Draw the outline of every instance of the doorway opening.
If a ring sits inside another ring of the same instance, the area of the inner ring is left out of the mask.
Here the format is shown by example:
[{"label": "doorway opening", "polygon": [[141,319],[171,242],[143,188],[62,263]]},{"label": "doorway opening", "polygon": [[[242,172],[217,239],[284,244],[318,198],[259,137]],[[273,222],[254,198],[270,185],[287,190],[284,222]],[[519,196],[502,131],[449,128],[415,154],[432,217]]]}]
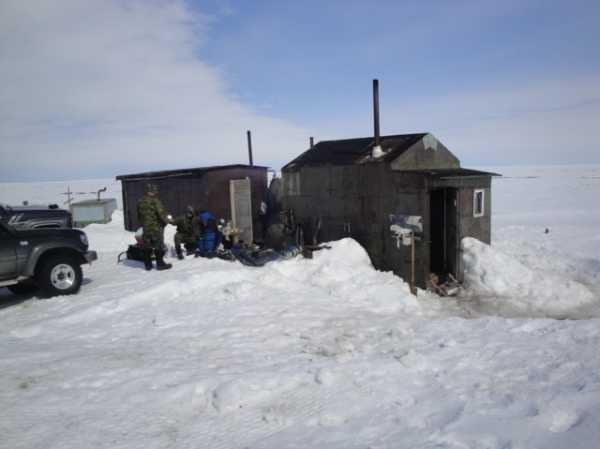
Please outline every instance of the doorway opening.
[{"label": "doorway opening", "polygon": [[453,188],[443,188],[430,191],[430,235],[431,239],[430,250],[430,272],[438,275],[441,279],[445,279],[449,273],[457,278],[458,258],[458,220],[457,189]]}]

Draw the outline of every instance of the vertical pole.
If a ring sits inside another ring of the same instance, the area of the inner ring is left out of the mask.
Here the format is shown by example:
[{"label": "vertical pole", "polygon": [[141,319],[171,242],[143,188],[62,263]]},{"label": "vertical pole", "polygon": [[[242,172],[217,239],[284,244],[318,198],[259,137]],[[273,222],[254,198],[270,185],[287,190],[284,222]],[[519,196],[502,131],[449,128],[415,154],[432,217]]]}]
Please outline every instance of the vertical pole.
[{"label": "vertical pole", "polygon": [[249,165],[252,166],[253,166],[253,155],[252,150],[251,131],[249,130],[247,130],[247,137],[248,149]]},{"label": "vertical pole", "polygon": [[380,134],[379,111],[379,88],[378,79],[373,79],[373,103],[374,125],[374,146],[380,146]]},{"label": "vertical pole", "polygon": [[312,149],[314,145],[314,137],[311,136],[309,140],[310,144],[310,149]]},{"label": "vertical pole", "polygon": [[414,232],[411,236],[411,271],[410,290],[412,294],[417,295],[417,289],[415,283],[415,239]]},{"label": "vertical pole", "polygon": [[72,201],[71,196],[72,192],[70,190],[70,186],[68,186],[66,194],[67,196],[67,203],[70,208],[70,206]]}]

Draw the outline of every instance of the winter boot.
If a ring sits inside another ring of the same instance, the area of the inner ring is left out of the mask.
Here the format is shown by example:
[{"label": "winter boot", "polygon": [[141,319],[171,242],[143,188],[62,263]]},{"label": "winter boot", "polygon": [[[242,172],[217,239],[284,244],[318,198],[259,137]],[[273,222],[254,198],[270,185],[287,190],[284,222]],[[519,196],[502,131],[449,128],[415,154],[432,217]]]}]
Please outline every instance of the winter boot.
[{"label": "winter boot", "polygon": [[177,244],[175,248],[178,260],[183,260],[184,258],[181,246]]},{"label": "winter boot", "polygon": [[153,266],[152,261],[152,250],[150,249],[144,249],[142,252],[144,265],[146,270],[149,271],[151,270]]},{"label": "winter boot", "polygon": [[161,250],[155,250],[155,253],[157,265],[157,270],[162,271],[162,270],[166,270],[172,268],[172,265],[170,264],[165,263],[164,259],[163,259],[165,252]]}]

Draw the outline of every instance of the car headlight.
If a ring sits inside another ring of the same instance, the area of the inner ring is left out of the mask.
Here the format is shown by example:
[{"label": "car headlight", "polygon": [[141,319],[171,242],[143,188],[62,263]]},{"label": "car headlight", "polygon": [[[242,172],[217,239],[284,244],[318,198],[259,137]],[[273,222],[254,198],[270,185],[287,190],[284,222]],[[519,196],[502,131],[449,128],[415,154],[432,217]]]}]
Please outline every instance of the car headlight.
[{"label": "car headlight", "polygon": [[85,244],[86,248],[89,244],[88,239],[85,233],[81,233],[80,235],[80,239],[84,246]]}]

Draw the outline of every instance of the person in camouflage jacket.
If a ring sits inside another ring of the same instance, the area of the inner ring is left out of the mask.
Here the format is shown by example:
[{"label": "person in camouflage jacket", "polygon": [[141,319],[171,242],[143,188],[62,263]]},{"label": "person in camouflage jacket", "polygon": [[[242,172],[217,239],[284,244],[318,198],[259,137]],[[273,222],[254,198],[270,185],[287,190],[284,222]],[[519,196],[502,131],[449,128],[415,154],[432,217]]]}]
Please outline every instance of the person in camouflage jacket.
[{"label": "person in camouflage jacket", "polygon": [[197,243],[201,233],[200,223],[192,206],[188,206],[184,215],[180,216],[176,219],[174,224],[176,225],[177,231],[174,237],[174,243],[178,259],[182,260],[184,258],[181,246],[183,244],[188,254],[193,253],[197,247]]},{"label": "person in camouflage jacket", "polygon": [[146,194],[139,200],[137,207],[138,217],[143,229],[143,243],[144,263],[147,271],[152,269],[152,255],[153,251],[156,259],[156,266],[157,270],[163,270],[171,268],[171,265],[164,262],[164,228],[169,221],[166,213],[158,197],[158,191],[155,185],[149,183]]}]

